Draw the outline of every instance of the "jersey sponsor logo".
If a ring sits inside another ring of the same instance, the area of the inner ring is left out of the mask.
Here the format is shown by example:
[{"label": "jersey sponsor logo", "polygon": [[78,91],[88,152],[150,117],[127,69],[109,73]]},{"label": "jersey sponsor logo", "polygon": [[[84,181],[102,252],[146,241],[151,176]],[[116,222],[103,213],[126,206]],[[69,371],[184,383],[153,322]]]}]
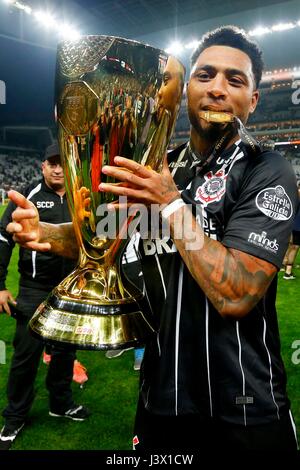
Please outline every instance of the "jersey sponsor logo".
[{"label": "jersey sponsor logo", "polygon": [[[143,249],[146,256],[151,256],[157,254],[167,254],[172,253],[177,251],[175,244],[169,239],[156,239],[154,240],[143,240]],[[170,245],[171,242],[171,247]]]},{"label": "jersey sponsor logo", "polygon": [[196,189],[195,198],[194,196],[195,201],[199,201],[207,204],[211,203],[215,201],[219,201],[224,194],[225,193],[227,176],[224,169],[220,169],[219,171],[214,174],[210,171],[204,176],[205,180],[203,184]]},{"label": "jersey sponsor logo", "polygon": [[52,208],[54,206],[54,202],[52,201],[38,201],[36,202],[36,206],[39,210],[39,208]]},{"label": "jersey sponsor logo", "polygon": [[256,197],[256,205],[259,210],[263,213],[270,218],[277,220],[286,220],[290,219],[293,213],[293,209],[291,201],[285,190],[282,186],[278,185],[275,187],[271,187],[261,190]]},{"label": "jersey sponsor logo", "polygon": [[267,238],[267,232],[263,231],[259,234],[252,232],[249,234],[248,241],[249,242],[257,246],[260,246],[265,249],[274,253],[278,253],[277,252],[279,248],[279,244],[277,242],[276,238],[273,240]]}]

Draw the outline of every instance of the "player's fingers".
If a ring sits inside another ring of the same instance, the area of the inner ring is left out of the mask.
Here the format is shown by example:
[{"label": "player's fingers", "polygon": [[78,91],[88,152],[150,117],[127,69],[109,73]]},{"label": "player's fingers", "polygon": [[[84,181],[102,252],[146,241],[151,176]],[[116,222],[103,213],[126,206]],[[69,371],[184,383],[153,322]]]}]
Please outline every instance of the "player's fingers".
[{"label": "player's fingers", "polygon": [[16,302],[12,294],[9,294],[8,297],[11,302],[16,305]]},{"label": "player's fingers", "polygon": [[118,210],[119,211],[123,210],[126,211],[131,207],[130,216],[134,215],[135,212],[139,212],[142,213],[147,209],[145,205],[134,201],[129,199],[128,198],[126,203],[120,203],[119,201],[115,201],[107,204],[107,210],[110,211],[114,211]]},{"label": "player's fingers", "polygon": [[118,156],[117,155],[114,159],[114,163],[119,166],[123,167],[137,175],[146,178],[150,176],[151,169],[150,169],[133,160],[130,160],[126,158]]},{"label": "player's fingers", "polygon": [[[137,172],[136,173],[130,172],[121,168],[109,166],[109,167],[105,166],[107,167],[103,167],[103,173],[108,175],[116,179],[117,180],[121,181],[123,186],[127,185],[140,187],[144,187],[147,183],[147,178],[143,177]],[[150,174],[148,174],[149,178]]]},{"label": "player's fingers", "polygon": [[32,208],[25,209],[21,208],[17,208],[12,214],[12,218],[15,222],[19,222],[24,220],[25,219],[33,219],[37,215],[35,210]]},{"label": "player's fingers", "polygon": [[11,222],[7,225],[6,230],[7,232],[11,234],[17,233],[22,231],[23,229],[22,225],[16,222]]},{"label": "player's fingers", "polygon": [[6,302],[3,304],[4,310],[8,315],[11,315],[11,311],[9,306],[7,302]]},{"label": "player's fingers", "polygon": [[25,209],[32,207],[33,204],[29,201],[21,194],[18,192],[14,190],[10,190],[9,192],[8,190],[8,195],[9,199],[13,202],[18,206]]},{"label": "player's fingers", "polygon": [[122,196],[133,197],[137,194],[133,194],[133,189],[123,185],[114,184],[110,183],[101,183],[99,186],[99,191],[104,192],[108,192],[118,196]]}]

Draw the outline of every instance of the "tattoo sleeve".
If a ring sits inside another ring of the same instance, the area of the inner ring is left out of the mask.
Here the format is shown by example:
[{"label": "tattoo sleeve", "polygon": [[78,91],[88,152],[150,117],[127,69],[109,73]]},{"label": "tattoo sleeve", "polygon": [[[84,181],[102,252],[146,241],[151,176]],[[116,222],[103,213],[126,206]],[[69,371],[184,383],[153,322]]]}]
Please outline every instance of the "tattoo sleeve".
[{"label": "tattoo sleeve", "polygon": [[178,250],[185,264],[193,277],[220,314],[225,317],[241,317],[247,314],[257,303],[262,297],[266,291],[277,271],[276,267],[270,263],[238,250],[227,248],[219,242],[206,236],[194,217],[188,207],[181,207],[169,217],[171,235]]},{"label": "tattoo sleeve", "polygon": [[51,251],[57,255],[64,256],[69,258],[76,259],[78,255],[78,246],[73,227],[72,223],[65,223],[56,225],[44,222],[40,222],[40,242],[49,242],[51,245]]}]

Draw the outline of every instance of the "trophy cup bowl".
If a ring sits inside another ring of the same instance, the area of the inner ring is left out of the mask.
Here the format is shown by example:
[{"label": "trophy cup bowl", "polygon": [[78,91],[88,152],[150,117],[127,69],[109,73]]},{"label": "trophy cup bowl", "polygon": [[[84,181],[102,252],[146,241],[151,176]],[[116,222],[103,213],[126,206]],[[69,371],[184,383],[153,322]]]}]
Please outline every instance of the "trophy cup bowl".
[{"label": "trophy cup bowl", "polygon": [[155,330],[154,321],[143,295],[121,272],[121,258],[129,239],[125,235],[129,225],[134,224],[135,216],[120,218],[117,210],[113,215],[116,230],[114,234],[99,229],[107,216],[106,205],[116,200],[114,195],[97,191],[100,182],[114,182],[100,171],[105,164],[114,165],[114,156],[120,155],[148,166],[157,171],[161,170],[163,159],[171,138],[181,101],[185,70],[178,60],[163,51],[135,41],[111,36],[84,36],[76,41],[65,41],[58,46],[56,80],[56,109],[59,143],[67,196],[79,249],[78,265],[50,294],[38,308],[30,322],[31,332],[48,343],[74,345],[79,349],[119,349],[142,345]]}]

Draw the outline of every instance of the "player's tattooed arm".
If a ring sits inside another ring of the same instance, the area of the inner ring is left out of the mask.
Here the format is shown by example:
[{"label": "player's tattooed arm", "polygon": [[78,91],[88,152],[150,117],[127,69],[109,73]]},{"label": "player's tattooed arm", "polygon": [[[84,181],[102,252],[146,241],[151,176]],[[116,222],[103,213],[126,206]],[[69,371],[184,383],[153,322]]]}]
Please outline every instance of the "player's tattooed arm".
[{"label": "player's tattooed arm", "polygon": [[[238,250],[225,247],[221,243],[206,236],[193,216],[188,217],[189,223],[185,222],[184,214],[190,210],[184,206],[169,217],[172,238],[185,263],[191,274],[217,310],[222,316],[239,318],[247,314],[263,296],[278,270],[273,264]],[[178,227],[183,227],[183,230],[179,233]]]},{"label": "player's tattooed arm", "polygon": [[78,255],[78,246],[76,238],[72,223],[65,223],[57,225],[42,222],[39,223],[40,229],[40,243],[46,242],[50,243],[52,252],[58,255],[68,257],[73,259],[77,259]]}]

